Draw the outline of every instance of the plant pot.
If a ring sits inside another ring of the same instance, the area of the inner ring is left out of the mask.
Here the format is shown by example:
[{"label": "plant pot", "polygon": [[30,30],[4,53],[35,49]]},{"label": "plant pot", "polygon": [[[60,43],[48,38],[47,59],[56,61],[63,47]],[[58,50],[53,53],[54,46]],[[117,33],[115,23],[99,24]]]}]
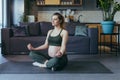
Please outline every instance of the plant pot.
[{"label": "plant pot", "polygon": [[33,15],[27,15],[28,19],[28,22],[35,22],[35,16]]},{"label": "plant pot", "polygon": [[101,21],[102,29],[104,34],[112,34],[114,29],[114,26],[115,22],[113,21],[103,21],[102,23]]}]

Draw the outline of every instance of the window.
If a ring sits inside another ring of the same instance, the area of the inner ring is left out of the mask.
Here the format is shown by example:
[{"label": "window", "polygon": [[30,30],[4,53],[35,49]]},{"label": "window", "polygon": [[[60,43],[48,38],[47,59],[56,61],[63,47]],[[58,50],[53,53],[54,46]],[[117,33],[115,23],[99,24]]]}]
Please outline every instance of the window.
[{"label": "window", "polygon": [[[0,29],[6,26],[6,0],[0,0]],[[1,42],[1,29],[0,31],[0,44]]]},{"label": "window", "polygon": [[0,28],[2,28],[2,0],[0,0]]},{"label": "window", "polygon": [[[2,22],[3,24],[2,17],[2,0],[0,0],[0,30],[2,27]],[[0,44],[1,42],[1,29],[0,31]]]},{"label": "window", "polygon": [[6,26],[6,0],[0,0],[0,30],[1,28]]}]

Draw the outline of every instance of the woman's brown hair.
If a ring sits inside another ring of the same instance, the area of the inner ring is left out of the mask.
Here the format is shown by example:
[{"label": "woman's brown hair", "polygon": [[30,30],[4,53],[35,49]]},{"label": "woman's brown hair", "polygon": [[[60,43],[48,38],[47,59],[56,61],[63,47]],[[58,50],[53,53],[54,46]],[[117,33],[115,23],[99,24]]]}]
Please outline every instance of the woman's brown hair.
[{"label": "woman's brown hair", "polygon": [[58,13],[54,13],[53,16],[55,15],[59,17],[58,18],[60,21],[60,27],[64,29],[64,23],[65,25],[64,16],[63,18],[62,14]]}]

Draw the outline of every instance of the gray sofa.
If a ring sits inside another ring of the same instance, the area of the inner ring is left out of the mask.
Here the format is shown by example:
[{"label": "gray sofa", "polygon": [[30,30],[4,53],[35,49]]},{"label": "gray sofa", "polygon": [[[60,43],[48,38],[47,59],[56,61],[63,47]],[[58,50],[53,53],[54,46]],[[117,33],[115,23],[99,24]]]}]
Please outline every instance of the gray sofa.
[{"label": "gray sofa", "polygon": [[[30,43],[35,47],[43,44],[45,40],[48,30],[53,28],[51,24],[51,22],[36,22],[32,23],[22,23],[21,22],[20,27],[4,28],[1,29],[1,33],[2,39],[1,37],[2,45],[2,53],[3,55],[8,54],[28,54],[29,51],[28,50],[26,46],[29,42]],[[85,35],[76,35],[76,26],[83,26],[84,28],[85,24],[83,24],[75,22],[65,23],[66,29],[67,29],[69,33],[69,37],[67,45],[67,54],[97,54],[98,52],[98,29],[96,28],[88,28],[87,26],[86,31],[88,33],[84,33],[87,35],[83,36]],[[43,50],[43,52],[47,52],[47,50]],[[17,28],[19,29],[16,29]]]}]

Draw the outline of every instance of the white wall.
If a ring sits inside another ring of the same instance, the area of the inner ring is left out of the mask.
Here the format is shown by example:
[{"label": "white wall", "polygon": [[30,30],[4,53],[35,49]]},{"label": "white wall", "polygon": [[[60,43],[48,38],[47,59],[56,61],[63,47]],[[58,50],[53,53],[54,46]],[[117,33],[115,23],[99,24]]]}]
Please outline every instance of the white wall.
[{"label": "white wall", "polygon": [[[76,11],[74,15],[76,21],[79,15],[82,15],[81,19],[80,17],[81,21],[82,22],[88,22],[93,23],[97,23],[102,21],[102,12],[100,11]],[[51,17],[54,12],[60,12],[58,11],[38,11],[38,21],[51,21]],[[120,22],[120,12],[117,12],[115,16],[115,21]]]},{"label": "white wall", "polygon": [[60,12],[58,11],[38,11],[38,21],[51,21],[51,17],[54,12]]},{"label": "white wall", "polygon": [[102,21],[102,18],[101,11],[78,11],[78,14],[74,14],[76,15],[76,19],[79,15],[82,15],[80,19],[81,22],[85,22],[96,23]]}]

